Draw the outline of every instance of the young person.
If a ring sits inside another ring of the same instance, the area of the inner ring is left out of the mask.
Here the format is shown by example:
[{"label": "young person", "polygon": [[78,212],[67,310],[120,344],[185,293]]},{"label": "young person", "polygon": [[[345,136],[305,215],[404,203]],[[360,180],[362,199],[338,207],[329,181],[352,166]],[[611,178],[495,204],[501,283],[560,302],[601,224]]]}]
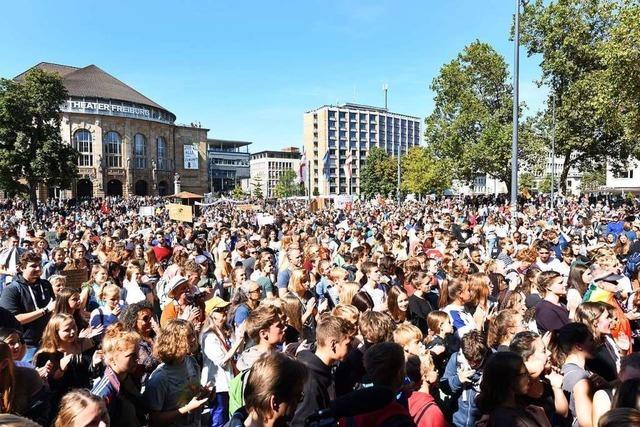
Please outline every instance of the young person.
[{"label": "young person", "polygon": [[320,317],[316,330],[317,348],[315,352],[304,350],[298,354],[298,359],[305,364],[309,371],[309,377],[304,388],[304,397],[297,409],[293,418],[291,425],[295,427],[300,427],[304,426],[306,418],[317,411],[328,407],[330,400],[336,396],[331,394],[334,387],[332,376],[332,367],[337,361],[342,361],[347,357],[350,343],[352,339],[350,325],[344,320],[329,314],[325,314]]},{"label": "young person", "polygon": [[0,306],[12,313],[23,328],[23,337],[27,346],[27,350],[23,360],[27,362],[31,361],[40,344],[42,336],[55,304],[53,289],[48,281],[40,279],[41,273],[41,257],[31,252],[26,252],[20,258],[18,266],[19,272],[15,276],[11,284],[4,289],[0,297]]},{"label": "young person", "polygon": [[427,353],[420,356],[412,356],[408,358],[406,365],[407,377],[412,381],[415,386],[415,390],[409,395],[408,404],[409,411],[417,427],[447,427],[447,422],[441,410],[438,406],[431,392],[432,388],[437,386],[438,378],[438,374],[433,363],[431,356]]},{"label": "young person", "polygon": [[244,394],[246,398],[245,406],[234,413],[227,426],[232,427],[242,427],[246,426],[257,427],[286,427],[288,420],[292,418],[303,395],[303,390],[307,375],[307,370],[303,364],[279,352],[270,352],[262,355],[255,363],[248,376]]},{"label": "young person", "polygon": [[137,367],[139,342],[141,338],[137,333],[125,330],[122,324],[116,323],[107,328],[102,344],[106,368],[102,378],[92,387],[92,394],[103,398],[107,407],[110,418],[117,422],[118,426],[133,427],[144,425],[145,421],[145,406],[138,386],[132,376]]},{"label": "young person", "polygon": [[518,396],[526,395],[529,388],[529,375],[526,367],[521,357],[515,353],[505,351],[493,354],[489,359],[483,371],[483,375],[480,387],[480,392],[477,397],[476,403],[481,413],[488,415],[490,426],[503,427],[513,426],[526,427],[552,427],[542,408],[532,405],[522,405],[518,403]]}]

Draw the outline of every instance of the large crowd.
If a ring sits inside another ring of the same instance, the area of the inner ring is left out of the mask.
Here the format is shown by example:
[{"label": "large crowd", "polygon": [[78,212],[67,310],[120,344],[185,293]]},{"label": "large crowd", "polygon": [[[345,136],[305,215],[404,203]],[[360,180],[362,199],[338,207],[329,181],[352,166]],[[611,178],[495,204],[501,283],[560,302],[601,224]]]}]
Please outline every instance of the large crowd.
[{"label": "large crowd", "polygon": [[[230,201],[197,207],[192,223],[171,220],[163,198],[112,198],[80,202],[51,200],[32,211],[21,199],[0,202],[0,424],[18,426],[331,426],[419,426],[623,427],[640,425],[640,200],[606,195],[559,199],[553,207],[544,199],[522,200],[514,214],[503,198],[469,197],[407,201],[399,206],[383,198],[340,206],[312,206],[303,200],[258,201],[241,207]],[[141,214],[142,207],[153,206],[153,215]]]}]

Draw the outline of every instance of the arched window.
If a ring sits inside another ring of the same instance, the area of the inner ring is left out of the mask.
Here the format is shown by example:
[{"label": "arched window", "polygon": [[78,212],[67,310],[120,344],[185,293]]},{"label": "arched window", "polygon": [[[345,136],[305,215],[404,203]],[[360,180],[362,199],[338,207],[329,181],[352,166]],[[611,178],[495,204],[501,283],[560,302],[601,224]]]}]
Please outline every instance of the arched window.
[{"label": "arched window", "polygon": [[93,166],[92,143],[92,137],[91,132],[85,129],[79,129],[74,133],[72,145],[79,153],[78,162],[78,166]]},{"label": "arched window", "polygon": [[106,165],[108,167],[113,167],[122,168],[122,152],[121,147],[122,147],[120,135],[117,132],[111,131],[105,135],[104,142],[104,150]]},{"label": "arched window", "polygon": [[142,134],[139,133],[134,136],[134,144],[133,148],[134,160],[134,169],[146,169],[146,137]]},{"label": "arched window", "polygon": [[168,170],[167,149],[166,144],[166,140],[161,136],[156,137],[157,161],[157,170]]}]

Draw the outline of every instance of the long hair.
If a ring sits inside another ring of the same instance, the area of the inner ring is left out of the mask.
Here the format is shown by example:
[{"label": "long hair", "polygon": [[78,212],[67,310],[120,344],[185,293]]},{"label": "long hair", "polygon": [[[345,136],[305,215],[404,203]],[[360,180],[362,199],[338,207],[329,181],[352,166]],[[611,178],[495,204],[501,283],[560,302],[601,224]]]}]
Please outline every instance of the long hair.
[{"label": "long hair", "polygon": [[460,279],[447,279],[442,282],[439,301],[438,302],[439,307],[442,308],[452,303],[468,285],[466,280]]},{"label": "long hair", "polygon": [[92,395],[89,390],[83,389],[77,389],[69,392],[62,399],[59,411],[53,425],[55,427],[67,427],[74,424],[76,418],[80,412],[91,404],[97,405],[99,408],[100,419],[105,423],[107,427],[111,424],[104,400],[97,396]]},{"label": "long hair", "polygon": [[59,332],[63,324],[69,321],[72,321],[76,327],[74,318],[70,314],[58,313],[51,317],[45,329],[42,337],[40,349],[39,348],[38,353],[46,352],[51,353],[57,352],[61,344],[61,341],[59,336]]},{"label": "long hair", "polygon": [[303,326],[302,323],[302,312],[303,308],[301,303],[299,299],[295,296],[290,294],[286,294],[281,298],[284,304],[283,303],[282,309],[287,318],[287,323],[294,328],[300,333],[302,333]]},{"label": "long hair", "polygon": [[74,288],[65,287],[60,290],[56,297],[53,313],[54,315],[60,313],[72,315],[76,324],[76,325],[80,330],[88,326],[87,322],[82,316],[80,312],[80,305],[74,310],[70,309],[69,301],[74,295],[78,296],[78,300],[80,301],[80,293]]},{"label": "long hair", "polygon": [[289,282],[289,290],[299,296],[303,295],[307,291],[307,287],[304,283],[308,283],[310,279],[309,274],[306,270],[302,269],[295,269],[291,274]]},{"label": "long hair", "polygon": [[401,311],[398,305],[398,300],[401,294],[407,296],[407,292],[402,287],[398,286],[392,286],[388,294],[388,305],[389,313],[394,320],[394,321],[399,322],[405,321],[407,317],[407,311]]},{"label": "long hair", "polygon": [[12,358],[12,354],[9,345],[0,340],[0,413],[8,413],[12,411],[15,392],[15,383],[14,364]]},{"label": "long hair", "polygon": [[523,360],[521,356],[512,352],[497,352],[490,357],[483,371],[482,380],[480,386],[480,392],[475,400],[478,407],[483,414],[488,414],[496,408],[505,403],[515,392],[514,388],[521,370],[525,369]]},{"label": "long hair", "polygon": [[597,329],[595,324],[600,316],[604,313],[612,314],[614,310],[612,306],[603,302],[594,302],[588,301],[580,304],[575,311],[575,321],[584,324],[590,331],[596,343],[601,344],[603,339],[602,334]]},{"label": "long hair", "polygon": [[588,265],[581,263],[574,263],[570,270],[568,280],[568,288],[572,288],[578,291],[581,296],[583,296],[587,290],[588,284],[583,281],[582,276],[584,272],[588,269]]}]

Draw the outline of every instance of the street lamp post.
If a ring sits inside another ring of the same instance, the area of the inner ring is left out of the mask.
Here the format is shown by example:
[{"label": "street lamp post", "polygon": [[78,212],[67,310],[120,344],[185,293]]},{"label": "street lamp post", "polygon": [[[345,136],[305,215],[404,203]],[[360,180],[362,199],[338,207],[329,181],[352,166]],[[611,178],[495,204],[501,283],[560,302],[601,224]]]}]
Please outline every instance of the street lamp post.
[{"label": "street lamp post", "polygon": [[553,121],[551,147],[552,156],[551,163],[551,190],[550,199],[551,209],[555,208],[554,198],[555,200],[554,184],[555,186],[555,142],[556,120],[555,116],[556,98],[554,92],[552,99],[553,99],[552,110],[552,119]]},{"label": "street lamp post", "polygon": [[519,35],[520,0],[516,0],[515,25],[514,69],[513,78],[513,125],[511,167],[511,199],[512,221],[515,221],[517,206],[518,178],[518,137],[519,115]]}]

